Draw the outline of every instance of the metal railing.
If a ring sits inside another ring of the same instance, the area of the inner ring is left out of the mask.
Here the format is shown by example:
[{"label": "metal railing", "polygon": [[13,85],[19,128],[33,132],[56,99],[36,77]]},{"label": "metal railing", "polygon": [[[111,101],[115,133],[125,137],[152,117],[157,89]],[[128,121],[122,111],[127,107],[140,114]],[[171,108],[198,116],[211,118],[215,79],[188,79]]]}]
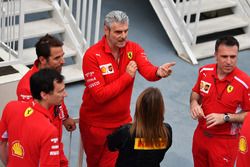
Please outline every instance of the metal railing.
[{"label": "metal railing", "polygon": [[[77,167],[82,167],[83,163],[83,158],[84,152],[82,144],[81,135],[80,135],[79,139],[79,143],[78,158]],[[72,133],[73,133],[75,132],[70,132],[69,139],[68,155],[68,160],[70,165],[71,158],[72,142]],[[79,124],[79,118],[74,118],[75,123],[78,124]]]},{"label": "metal railing", "polygon": [[[0,47],[5,50],[4,51],[8,53],[8,56],[2,55],[3,60],[4,61],[0,62],[0,67],[9,65],[16,64],[21,61],[20,60],[20,56],[22,55],[23,47],[23,33],[24,17],[23,6],[22,4],[24,0],[0,0]],[[18,40],[18,45],[16,44],[16,40]],[[18,9],[20,11],[17,13]],[[15,24],[18,22],[20,24]]]},{"label": "metal railing", "polygon": [[[60,11],[64,21],[64,24],[67,24],[71,29],[72,34],[76,40],[77,39],[74,43],[78,49],[78,54],[82,55],[82,53],[91,43],[95,43],[99,38],[100,15],[101,13],[101,0],[96,0],[96,6],[94,6],[94,0],[50,0],[56,10]],[[23,40],[24,20],[24,13],[23,4],[25,0],[0,0],[0,47],[7,51],[10,55],[6,58],[4,58],[4,61],[0,62],[0,67],[20,63],[22,63],[23,48],[24,38]],[[19,7],[19,10],[16,8]],[[18,18],[18,20],[15,19]]]},{"label": "metal railing", "polygon": [[[94,0],[67,0],[69,1],[63,0],[58,0],[60,5],[61,5],[61,11],[62,15],[71,23],[69,25],[75,30],[74,33],[78,33],[78,34],[75,35],[78,37],[79,42],[82,42],[83,39],[86,39],[87,48],[91,43],[95,43],[97,42],[99,38],[100,24],[101,6],[102,0],[96,0],[96,6],[94,6]],[[93,18],[95,18],[95,21],[93,21]],[[81,35],[79,36],[79,32]]]},{"label": "metal railing", "polygon": [[[174,1],[169,1],[173,3],[170,3],[175,10],[174,9],[175,13],[179,19],[176,20],[177,24],[180,26],[181,32],[181,33],[187,42],[189,46],[196,44],[197,36],[197,31],[199,23],[200,17],[200,13],[202,4],[202,0],[176,0]],[[190,22],[191,24],[191,17],[192,15],[196,15],[195,16],[193,23],[194,28],[193,28],[191,32]],[[195,4],[196,2],[196,11],[191,10],[191,6]]]}]

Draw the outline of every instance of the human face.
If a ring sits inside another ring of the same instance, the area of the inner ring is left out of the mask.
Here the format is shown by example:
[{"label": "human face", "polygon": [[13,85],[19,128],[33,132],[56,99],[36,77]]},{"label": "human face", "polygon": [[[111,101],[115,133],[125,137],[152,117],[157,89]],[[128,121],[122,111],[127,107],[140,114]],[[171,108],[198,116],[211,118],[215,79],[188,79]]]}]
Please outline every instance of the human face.
[{"label": "human face", "polygon": [[61,72],[62,68],[62,66],[63,66],[65,62],[63,56],[64,56],[64,52],[62,48],[63,47],[51,47],[50,50],[50,55],[48,59],[46,61],[45,67],[54,69],[58,71],[59,72]]},{"label": "human face", "polygon": [[124,47],[126,43],[128,32],[128,23],[123,23],[115,22],[113,23],[112,23],[110,28],[105,25],[104,27],[104,31],[105,31],[106,38],[111,49],[115,49]]},{"label": "human face", "polygon": [[48,104],[51,105],[60,105],[65,97],[67,96],[67,94],[65,90],[65,86],[64,82],[60,83],[59,83],[55,81],[54,82],[54,90],[52,92],[48,93]]},{"label": "human face", "polygon": [[217,52],[215,52],[215,56],[217,64],[217,74],[222,77],[224,77],[233,71],[236,66],[237,62],[238,54],[238,48],[235,44],[235,46],[227,46],[223,44],[219,46]]}]

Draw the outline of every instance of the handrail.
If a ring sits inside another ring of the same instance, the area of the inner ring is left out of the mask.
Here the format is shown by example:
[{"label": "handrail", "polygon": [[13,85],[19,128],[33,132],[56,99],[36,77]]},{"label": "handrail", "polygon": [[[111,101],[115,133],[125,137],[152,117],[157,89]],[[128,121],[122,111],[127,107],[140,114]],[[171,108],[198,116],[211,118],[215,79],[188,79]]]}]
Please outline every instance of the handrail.
[{"label": "handrail", "polygon": [[[98,41],[99,35],[100,25],[101,5],[102,0],[97,0],[96,9],[95,7],[96,11],[95,15],[94,15],[94,11],[93,9],[94,7],[93,0],[79,0],[75,1],[71,0],[68,3],[64,0],[59,0],[61,5],[62,11],[63,16],[69,20],[71,24],[70,25],[78,28],[81,35],[80,36],[81,40],[79,39],[78,38],[79,42],[83,40],[83,38],[87,40],[86,41],[87,46],[91,46],[91,41],[95,42],[94,43]],[[76,8],[75,15],[71,12],[73,9],[74,3],[76,3]],[[93,37],[92,34],[92,26],[94,26],[95,24],[95,31]],[[92,22],[93,14],[95,18],[95,22],[93,24]],[[79,37],[79,34],[75,35]]]},{"label": "handrail", "polygon": [[[199,23],[201,7],[202,3],[201,5],[202,0],[182,0],[182,3],[180,0],[176,0],[175,6],[174,6],[179,17],[179,22],[181,22],[177,25],[181,26],[180,29],[182,29],[182,33],[183,33],[186,39],[188,45],[190,46],[195,44],[197,39],[197,31]],[[192,35],[190,28],[191,16],[191,15],[194,14],[196,15],[194,25],[194,30]],[[190,8],[192,5],[192,4],[196,2],[198,4],[195,13],[191,12]],[[186,17],[186,22],[182,21],[184,20],[184,17]],[[178,22],[177,20],[176,22]]]},{"label": "handrail", "polygon": [[[84,152],[82,144],[81,135],[79,138],[79,143],[78,158],[78,165],[76,166],[81,167],[82,167],[83,161],[83,156]],[[72,136],[72,132],[70,132],[69,143],[69,148],[68,159],[70,163],[71,157],[71,150]],[[78,123],[79,125],[79,118],[73,118],[73,119],[77,125]]]},{"label": "handrail", "polygon": [[[3,57],[4,61],[0,62],[0,67],[11,65],[15,64],[20,63],[20,57],[22,56],[23,46],[23,35],[24,13],[23,6],[22,4],[24,0],[7,0],[9,1],[0,0],[0,47],[2,48],[8,53],[8,57]],[[16,15],[17,17],[16,8],[18,2],[19,4],[19,23],[20,24],[16,25]],[[20,36],[18,38],[18,44],[17,49],[18,47],[18,52],[15,51],[16,45],[16,35]],[[17,34],[16,34],[17,30],[17,28],[19,33]]]},{"label": "handrail", "polygon": [[245,12],[248,17],[250,17],[250,0],[239,0],[239,2],[241,5],[241,6]]}]

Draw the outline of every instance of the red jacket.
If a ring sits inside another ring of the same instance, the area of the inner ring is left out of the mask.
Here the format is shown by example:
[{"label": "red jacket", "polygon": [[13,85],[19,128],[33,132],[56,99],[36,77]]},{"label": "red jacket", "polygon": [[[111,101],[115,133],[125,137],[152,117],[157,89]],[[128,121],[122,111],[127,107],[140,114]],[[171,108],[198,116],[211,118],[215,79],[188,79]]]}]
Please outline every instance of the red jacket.
[{"label": "red jacket", "polygon": [[[8,103],[3,111],[3,113],[0,125],[0,134],[4,134],[7,129],[8,136],[8,167],[24,166],[27,167],[41,166],[42,167],[60,167],[59,152],[59,140],[58,131],[56,127],[51,123],[53,116],[50,112],[38,104],[34,102],[29,102],[29,103],[17,101],[13,101]],[[4,140],[1,138],[2,142]]]},{"label": "red jacket", "polygon": [[[19,82],[17,88],[17,92],[16,90],[17,96],[19,101],[24,101],[29,102],[27,101],[32,101],[32,97],[30,87],[30,77],[35,73],[39,71],[38,66],[38,61],[37,59],[34,63],[33,67],[27,72]],[[60,146],[61,154],[61,161],[63,165],[61,166],[64,166],[64,162],[67,163],[67,160],[64,154],[63,149],[62,136],[62,120],[64,120],[69,117],[68,112],[68,111],[64,102],[63,100],[62,105],[58,106],[52,106],[50,110],[51,113],[54,113],[55,108],[58,112],[58,115],[54,115],[52,121],[53,124],[57,127],[59,135]]]},{"label": "red jacket", "polygon": [[83,101],[80,110],[80,123],[84,123],[98,127],[110,128],[117,127],[123,124],[127,123],[131,121],[130,110],[130,103],[134,80],[126,71],[126,67],[131,60],[134,60],[137,64],[139,73],[145,78],[150,81],[155,81],[160,79],[156,75],[158,67],[152,65],[148,60],[145,54],[143,49],[137,44],[131,41],[127,41],[126,46],[120,49],[120,59],[119,64],[117,64],[106,41],[104,36],[101,41],[89,48],[86,52],[83,59],[83,71],[86,83],[86,87],[82,99]]}]

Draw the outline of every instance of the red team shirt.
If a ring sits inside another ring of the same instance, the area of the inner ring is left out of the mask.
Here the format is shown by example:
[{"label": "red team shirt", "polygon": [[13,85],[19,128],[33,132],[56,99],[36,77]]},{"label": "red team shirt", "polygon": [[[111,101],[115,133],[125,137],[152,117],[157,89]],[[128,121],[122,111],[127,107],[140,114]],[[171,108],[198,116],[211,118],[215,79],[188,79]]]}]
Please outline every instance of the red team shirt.
[{"label": "red team shirt", "polygon": [[250,143],[250,132],[249,134],[250,126],[250,115],[248,114],[245,119],[242,127],[240,132],[239,145],[239,149],[237,161],[237,167],[249,167],[250,163],[250,149],[249,151]]},{"label": "red team shirt", "polygon": [[[32,100],[32,97],[30,87],[30,77],[35,73],[39,71],[38,66],[38,61],[37,59],[34,63],[33,67],[27,72],[19,82],[17,88],[17,92],[16,90],[17,96],[19,101],[25,101],[27,102]],[[67,163],[67,160],[63,152],[63,143],[61,143],[62,137],[62,120],[64,120],[69,117],[68,112],[68,111],[64,102],[63,100],[62,105],[58,106],[54,106],[50,109],[52,113],[53,113],[55,109],[58,114],[53,116],[52,123],[57,127],[59,134],[60,148],[62,153],[61,156],[61,158],[63,162],[62,167],[65,161],[65,163]],[[64,165],[66,166],[68,165]]]},{"label": "red team shirt", "polygon": [[[202,108],[204,112],[205,116],[211,113],[230,113],[234,114],[240,112],[241,110],[246,111],[250,111],[250,87],[249,89],[250,84],[248,75],[236,67],[231,73],[222,80],[219,80],[216,73],[216,64],[211,64],[200,68],[199,73],[198,79],[193,89],[193,91],[197,93],[201,96],[202,102]],[[221,125],[217,125],[214,127],[207,129],[207,127],[205,119],[201,118],[198,126],[204,130],[212,134],[230,135],[234,135],[238,134],[239,130],[239,125],[235,123],[226,123]]]},{"label": "red team shirt", "polygon": [[[31,167],[37,166],[44,167],[60,167],[59,154],[59,144],[58,131],[54,125],[51,122],[53,115],[44,108],[38,104],[34,102],[25,103],[18,101],[13,101],[8,103],[3,111],[2,118],[0,124],[0,134],[3,134],[0,140],[3,141],[8,138],[8,167],[18,167],[16,166]],[[6,129],[8,133],[7,137]]]},{"label": "red team shirt", "polygon": [[119,63],[116,62],[114,58],[108,45],[105,37],[103,37],[101,41],[89,48],[85,54],[83,62],[83,71],[86,83],[86,87],[82,98],[83,102],[80,109],[80,122],[86,124],[98,127],[107,128],[114,128],[118,127],[123,124],[127,123],[131,121],[130,110],[130,104],[131,96],[134,80],[126,71],[126,67],[131,60],[134,60],[137,64],[139,73],[145,78],[150,81],[160,80],[156,75],[158,67],[152,65],[148,60],[145,54],[143,49],[137,44],[131,41],[127,41],[126,46],[120,49],[120,56]]}]

